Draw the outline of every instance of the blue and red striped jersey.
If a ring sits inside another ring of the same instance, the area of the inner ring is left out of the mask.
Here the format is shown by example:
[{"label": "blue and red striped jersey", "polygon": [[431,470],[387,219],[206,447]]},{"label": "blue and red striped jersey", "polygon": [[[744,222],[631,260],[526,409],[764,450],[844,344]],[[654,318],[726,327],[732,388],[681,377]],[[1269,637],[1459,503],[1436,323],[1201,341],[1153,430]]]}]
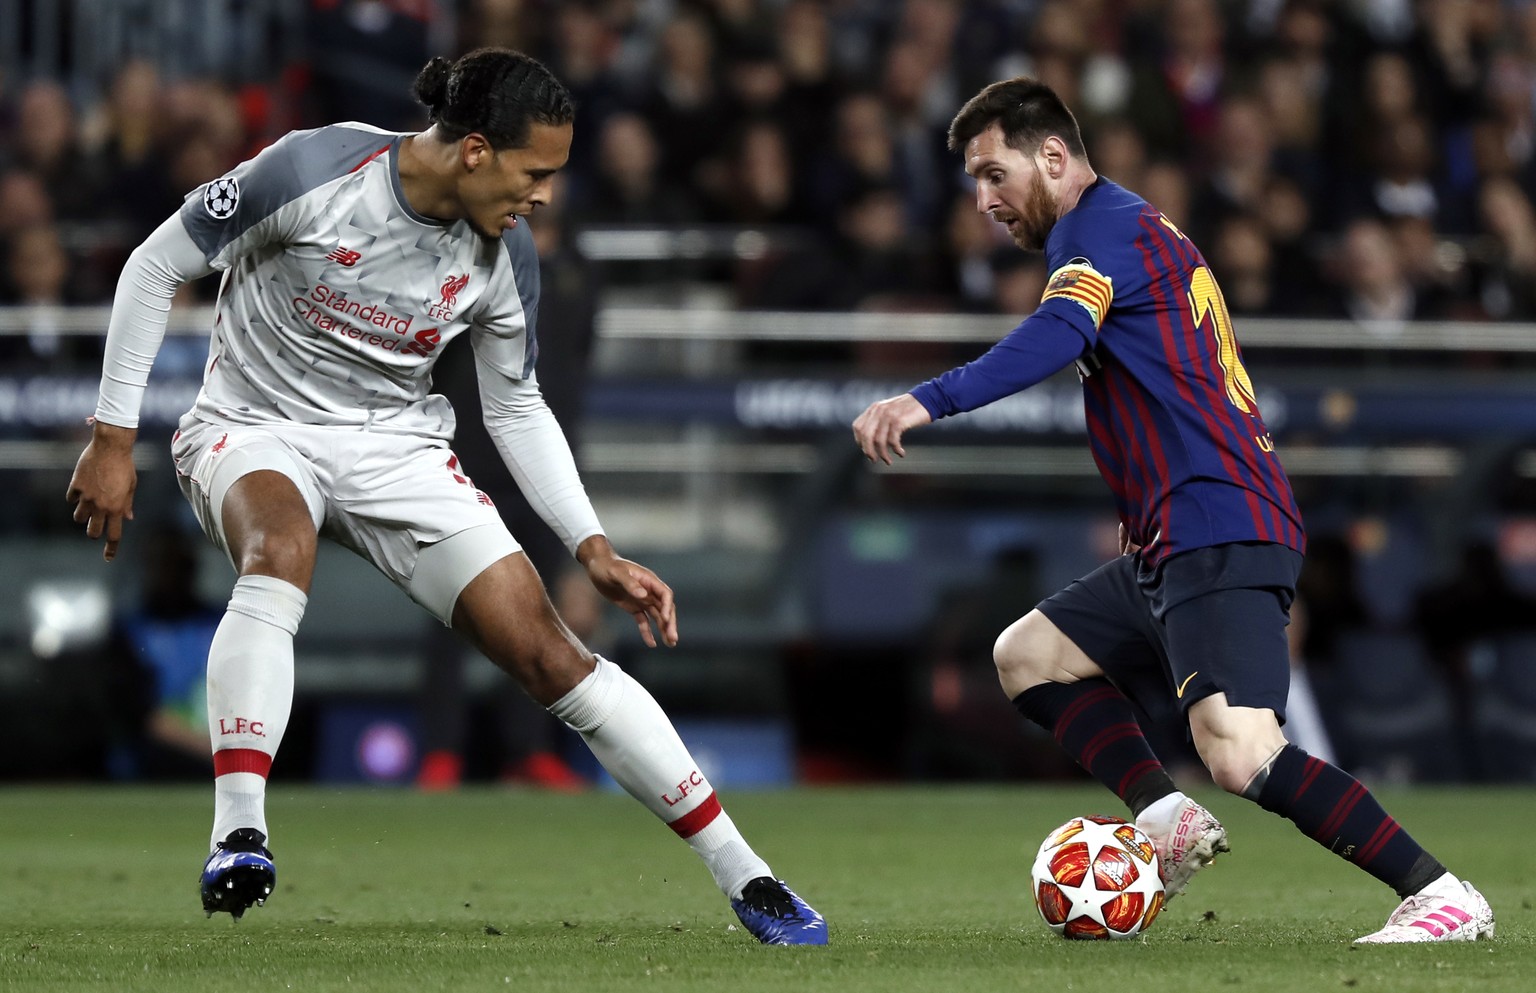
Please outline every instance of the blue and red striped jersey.
[{"label": "blue and red striped jersey", "polygon": [[1050,274],[1040,307],[986,355],[912,391],[935,417],[975,407],[1036,382],[1065,364],[1058,342],[1077,349],[1091,447],[1096,464],[1113,493],[1121,519],[1149,564],[1195,548],[1244,541],[1274,542],[1305,552],[1305,537],[1300,512],[1260,412],[1220,288],[1195,244],[1145,200],[1109,181],[1100,178],[1054,226],[1044,246]]}]

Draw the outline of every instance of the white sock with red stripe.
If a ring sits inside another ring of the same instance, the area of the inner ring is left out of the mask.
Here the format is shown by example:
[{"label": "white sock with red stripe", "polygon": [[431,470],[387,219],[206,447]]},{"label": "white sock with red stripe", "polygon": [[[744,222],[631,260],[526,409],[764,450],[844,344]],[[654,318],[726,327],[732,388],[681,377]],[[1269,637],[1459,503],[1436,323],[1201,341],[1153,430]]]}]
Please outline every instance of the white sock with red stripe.
[{"label": "white sock with red stripe", "polygon": [[580,733],[604,768],[628,792],[664,821],[701,856],[718,886],[729,897],[738,899],[745,884],[754,878],[773,875],[767,864],[748,846],[659,705],[649,693],[618,666],[599,656],[593,673],[548,708],[550,712]]},{"label": "white sock with red stripe", "polygon": [[293,585],[273,577],[254,575],[239,577],[210,647],[207,671],[207,708],[215,771],[215,811],[210,847],[225,839],[232,830],[250,827],[268,835],[264,806],[267,777],[290,715],[294,683],[293,639],[307,603],[306,595]]}]

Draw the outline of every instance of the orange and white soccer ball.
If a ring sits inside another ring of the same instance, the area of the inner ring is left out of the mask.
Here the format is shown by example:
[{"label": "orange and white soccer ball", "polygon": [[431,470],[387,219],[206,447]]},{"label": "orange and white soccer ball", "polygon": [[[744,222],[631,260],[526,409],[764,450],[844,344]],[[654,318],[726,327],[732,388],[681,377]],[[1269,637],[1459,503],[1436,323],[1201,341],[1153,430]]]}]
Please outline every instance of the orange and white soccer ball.
[{"label": "orange and white soccer ball", "polygon": [[1041,845],[1032,870],[1034,900],[1043,920],[1056,934],[1073,939],[1122,939],[1134,937],[1151,926],[1164,904],[1164,890],[1156,847],[1142,831],[1120,818],[1105,816],[1084,816],[1071,819],[1049,835]]}]

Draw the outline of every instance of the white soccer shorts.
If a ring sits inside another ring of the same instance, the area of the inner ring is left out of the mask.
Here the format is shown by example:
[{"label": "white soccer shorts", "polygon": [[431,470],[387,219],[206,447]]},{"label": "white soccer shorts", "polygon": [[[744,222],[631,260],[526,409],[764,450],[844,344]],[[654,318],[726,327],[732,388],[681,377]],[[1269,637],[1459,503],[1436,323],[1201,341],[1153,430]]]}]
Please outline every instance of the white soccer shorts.
[{"label": "white soccer shorts", "polygon": [[251,471],[273,470],[291,479],[304,500],[319,534],[359,554],[446,625],[462,589],[491,564],[520,549],[487,496],[474,486],[447,445],[429,438],[300,425],[227,426],[203,422],[186,416],[171,445],[179,483],[205,533],[229,555],[222,519],[223,501],[232,484]]}]

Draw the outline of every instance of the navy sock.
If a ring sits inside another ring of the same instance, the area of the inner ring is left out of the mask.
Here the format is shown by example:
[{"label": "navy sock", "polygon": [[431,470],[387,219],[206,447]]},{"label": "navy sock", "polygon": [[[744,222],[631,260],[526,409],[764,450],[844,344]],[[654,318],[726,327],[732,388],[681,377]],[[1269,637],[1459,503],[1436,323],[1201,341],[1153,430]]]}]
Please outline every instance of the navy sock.
[{"label": "navy sock", "polygon": [[1122,799],[1136,816],[1152,803],[1177,791],[1168,774],[1152,751],[1138,723],[1130,702],[1106,679],[1101,677],[1070,683],[1043,683],[1030,688],[1013,699],[1014,706],[1023,716],[1052,733],[1064,750],[1095,778]]},{"label": "navy sock", "polygon": [[1393,888],[1401,898],[1413,894],[1444,873],[1445,868],[1410,837],[1359,781],[1344,771],[1309,754],[1294,745],[1287,745],[1274,757],[1266,773],[1243,794],[1263,808],[1291,820],[1304,833],[1334,853],[1355,864]]}]

